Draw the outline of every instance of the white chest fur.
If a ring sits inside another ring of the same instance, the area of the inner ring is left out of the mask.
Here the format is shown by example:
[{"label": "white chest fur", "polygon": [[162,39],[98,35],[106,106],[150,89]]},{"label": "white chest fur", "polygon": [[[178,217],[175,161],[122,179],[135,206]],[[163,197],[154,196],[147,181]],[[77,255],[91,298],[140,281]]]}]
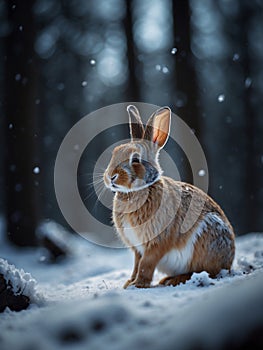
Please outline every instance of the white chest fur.
[{"label": "white chest fur", "polygon": [[194,244],[198,235],[197,233],[193,233],[193,234],[183,249],[173,249],[166,254],[162,258],[157,266],[158,270],[168,275],[172,276],[185,273],[188,272],[188,265],[192,258],[194,248]]},{"label": "white chest fur", "polygon": [[135,230],[131,227],[129,223],[125,222],[123,228],[123,232],[125,239],[126,242],[128,242],[129,246],[134,247],[142,254],[144,253],[144,247],[138,236],[138,235]]}]

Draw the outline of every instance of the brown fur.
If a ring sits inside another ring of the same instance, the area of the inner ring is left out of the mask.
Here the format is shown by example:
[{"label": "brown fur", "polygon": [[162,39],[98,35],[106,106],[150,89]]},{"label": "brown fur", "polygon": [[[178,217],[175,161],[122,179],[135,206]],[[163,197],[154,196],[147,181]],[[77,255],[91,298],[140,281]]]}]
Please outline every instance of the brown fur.
[{"label": "brown fur", "polygon": [[[124,288],[133,285],[140,288],[150,286],[155,268],[159,263],[164,264],[165,268],[170,269],[169,259],[183,251],[182,261],[177,262],[179,272],[160,281],[161,285],[175,285],[190,279],[193,272],[199,272],[206,270],[213,278],[223,269],[230,270],[235,252],[233,229],[222,210],[210,197],[201,190],[189,184],[179,182],[164,176],[160,176],[152,183],[146,184],[144,178],[150,171],[149,164],[157,171],[161,171],[157,157],[160,146],[164,145],[169,134],[168,109],[163,108],[155,113],[150,119],[151,125],[146,125],[147,139],[152,129],[152,136],[156,142],[149,142],[143,138],[139,141],[134,141],[129,144],[118,146],[113,152],[112,159],[104,174],[105,184],[109,187],[114,185],[116,189],[113,206],[113,218],[114,224],[121,238],[125,244],[131,247],[135,254],[134,270],[130,279],[125,283]],[[131,155],[135,152],[140,154],[148,163],[131,163]],[[142,123],[139,127],[131,127],[132,140],[137,138],[132,132],[142,132]],[[131,112],[136,113],[137,123],[139,113],[134,105]],[[168,262],[161,262],[164,257],[168,257]],[[111,180],[112,176],[118,175],[117,179]],[[156,128],[165,128],[156,133]]]}]

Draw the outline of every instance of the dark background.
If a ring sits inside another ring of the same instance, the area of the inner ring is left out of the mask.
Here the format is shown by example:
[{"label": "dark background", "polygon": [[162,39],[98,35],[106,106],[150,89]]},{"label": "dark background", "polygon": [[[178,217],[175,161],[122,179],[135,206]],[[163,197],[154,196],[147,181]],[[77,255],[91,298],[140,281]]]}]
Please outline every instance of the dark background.
[{"label": "dark background", "polygon": [[[6,232],[11,241],[18,245],[36,245],[35,230],[40,220],[51,219],[67,225],[56,203],[53,181],[53,174],[56,155],[61,142],[69,129],[86,114],[107,105],[127,101],[137,101],[160,105],[167,105],[191,127],[200,141],[207,157],[210,179],[209,194],[222,206],[233,225],[238,235],[253,231],[262,231],[263,227],[263,68],[263,1],[257,0],[191,0],[132,0],[32,0],[24,1],[0,0],[0,162],[0,210],[6,222]],[[184,165],[180,159],[174,159],[183,170]],[[191,174],[185,173],[186,181],[191,179]]]}]

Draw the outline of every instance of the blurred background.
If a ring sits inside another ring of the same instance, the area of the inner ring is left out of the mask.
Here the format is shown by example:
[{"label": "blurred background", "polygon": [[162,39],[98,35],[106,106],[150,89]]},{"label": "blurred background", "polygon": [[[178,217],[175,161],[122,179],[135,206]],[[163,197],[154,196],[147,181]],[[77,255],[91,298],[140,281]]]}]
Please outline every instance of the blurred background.
[{"label": "blurred background", "polygon": [[[190,126],[201,143],[207,159],[209,172],[209,193],[223,208],[233,225],[237,235],[263,229],[263,1],[259,0],[175,0],[29,0],[24,2],[17,0],[0,0],[0,212],[6,224],[5,234],[15,245],[24,246],[36,244],[35,228],[42,219],[54,220],[65,226],[66,222],[59,210],[55,197],[53,176],[56,154],[63,139],[72,126],[85,115],[101,107],[126,101],[138,101],[162,106],[167,105]],[[187,163],[176,152],[174,161],[185,176],[184,181],[191,181],[191,174],[183,169]],[[113,143],[127,136],[127,128],[119,128]],[[108,138],[109,134],[105,133],[101,137]]]}]

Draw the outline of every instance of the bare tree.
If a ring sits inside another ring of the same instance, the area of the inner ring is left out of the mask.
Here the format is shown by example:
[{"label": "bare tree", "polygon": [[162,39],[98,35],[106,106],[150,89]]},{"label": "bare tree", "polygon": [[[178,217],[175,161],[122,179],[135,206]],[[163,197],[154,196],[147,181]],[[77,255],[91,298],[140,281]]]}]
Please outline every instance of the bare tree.
[{"label": "bare tree", "polygon": [[[198,102],[198,88],[193,54],[191,50],[191,11],[189,1],[175,0],[173,3],[174,38],[175,47],[177,50],[176,56],[175,79],[175,94],[176,98],[175,103],[176,111],[181,118],[196,132],[198,137],[200,137],[200,114]],[[183,177],[185,181],[192,182],[192,171],[188,165],[184,160],[184,172]]]},{"label": "bare tree", "polygon": [[139,88],[137,78],[138,70],[137,72],[138,66],[138,62],[136,58],[135,47],[133,32],[133,23],[132,8],[133,0],[127,0],[126,3],[127,8],[126,11],[126,16],[124,22],[127,46],[127,57],[129,72],[129,87],[127,92],[127,96],[130,101],[139,101],[140,99]]},{"label": "bare tree", "polygon": [[6,184],[5,188],[6,204],[7,233],[10,240],[17,245],[21,246],[36,245],[35,230],[38,221],[38,181],[39,174],[38,159],[36,153],[36,145],[38,136],[37,125],[37,111],[39,102],[37,92],[37,83],[38,75],[36,58],[34,52],[34,47],[36,28],[33,13],[34,0],[29,0],[25,2],[6,0],[6,6],[8,13],[8,18],[9,32],[6,37],[5,46],[5,103],[4,107],[5,119],[5,165],[6,171],[5,176]]},{"label": "bare tree", "polygon": [[176,60],[176,90],[177,100],[175,104],[178,108],[178,113],[195,131],[199,130],[199,116],[198,93],[198,88],[194,63],[194,57],[191,50],[191,16],[189,2],[188,0],[183,1],[181,0],[173,0],[173,7],[174,29],[174,35],[175,45],[177,49]]},{"label": "bare tree", "polygon": [[[246,185],[245,189],[247,219],[245,232],[261,230],[262,224],[263,223],[260,206],[261,196],[259,189],[262,188],[262,166],[260,166],[260,158],[263,150],[262,143],[262,133],[263,129],[261,120],[262,112],[262,92],[259,85],[257,90],[252,82],[252,76],[254,80],[260,69],[258,64],[261,60],[260,53],[250,49],[255,46],[255,37],[260,29],[262,18],[262,5],[257,4],[247,0],[242,2],[237,20],[240,30],[238,33],[239,37],[235,40],[240,43],[241,52],[241,56],[240,60],[243,68],[243,79],[242,85],[243,89],[242,93],[245,117],[246,137],[245,167],[246,181]],[[257,14],[261,12],[261,16]],[[255,30],[255,23],[257,27]]]}]

